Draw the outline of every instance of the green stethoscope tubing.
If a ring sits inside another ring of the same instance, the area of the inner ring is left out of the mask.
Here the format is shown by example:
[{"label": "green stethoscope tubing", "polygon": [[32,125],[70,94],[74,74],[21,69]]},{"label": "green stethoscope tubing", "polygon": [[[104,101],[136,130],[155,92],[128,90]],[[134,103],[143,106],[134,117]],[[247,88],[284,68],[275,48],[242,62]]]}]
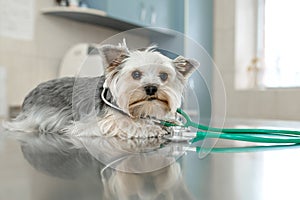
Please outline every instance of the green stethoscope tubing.
[{"label": "green stethoscope tubing", "polygon": [[[250,142],[271,143],[300,143],[300,131],[288,130],[283,130],[261,129],[251,129],[229,128],[219,128],[211,127],[196,123],[191,120],[187,113],[186,113],[180,108],[176,111],[185,118],[186,122],[181,126],[186,127],[192,127],[200,130],[196,132],[196,136],[189,142],[194,143],[205,138],[218,138],[232,140],[246,141]],[[179,125],[166,121],[162,121],[161,124],[168,127],[173,126],[177,126]]]},{"label": "green stethoscope tubing", "polygon": [[298,144],[293,144],[289,145],[280,145],[262,146],[252,146],[240,147],[236,147],[212,148],[206,148],[198,147],[198,146],[193,149],[193,151],[195,151],[198,153],[205,151],[213,153],[243,153],[269,151],[279,150],[294,149],[299,149],[300,147],[300,145]]}]

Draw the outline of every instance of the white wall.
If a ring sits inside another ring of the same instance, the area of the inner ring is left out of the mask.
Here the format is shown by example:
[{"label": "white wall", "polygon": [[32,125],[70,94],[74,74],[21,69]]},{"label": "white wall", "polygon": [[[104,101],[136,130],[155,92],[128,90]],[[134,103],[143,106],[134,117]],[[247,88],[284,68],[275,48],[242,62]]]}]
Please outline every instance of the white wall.
[{"label": "white wall", "polygon": [[6,90],[6,72],[5,68],[4,68],[0,66],[0,118],[2,117],[6,117],[7,115],[8,110],[7,107]]},{"label": "white wall", "polygon": [[236,12],[237,6],[237,1],[246,1],[244,0],[214,0],[214,59],[220,71],[224,81],[227,97],[227,117],[232,118],[261,118],[272,119],[295,120],[300,120],[300,89],[287,89],[247,90],[237,90],[235,86],[235,74],[238,70],[236,60],[238,55],[236,47],[240,45],[237,39],[237,31],[240,29],[237,26],[237,17]]},{"label": "white wall", "polygon": [[[75,44],[83,42],[94,43],[99,43],[117,33],[117,31],[110,29],[87,24],[80,23],[57,17],[42,15],[39,9],[52,6],[54,1],[50,0],[44,1],[35,0],[35,22],[34,37],[31,41],[12,39],[12,38],[0,36],[0,66],[6,67],[7,75],[7,101],[9,105],[21,105],[22,101],[26,94],[40,82],[55,78],[57,77],[58,69],[62,57],[69,48]],[[133,36],[134,39],[130,40],[140,44],[148,45],[148,39],[138,36]]]}]

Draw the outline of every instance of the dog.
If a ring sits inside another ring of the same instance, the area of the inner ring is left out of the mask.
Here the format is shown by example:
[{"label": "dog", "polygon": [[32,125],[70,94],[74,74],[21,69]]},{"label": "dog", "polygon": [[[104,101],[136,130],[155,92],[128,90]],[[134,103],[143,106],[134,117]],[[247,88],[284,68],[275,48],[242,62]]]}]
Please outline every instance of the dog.
[{"label": "dog", "polygon": [[199,62],[193,59],[189,59],[179,56],[174,59],[170,59],[158,51],[156,45],[143,49],[129,50],[125,43],[117,45],[106,44],[97,48],[103,60],[103,64],[105,68],[105,72],[103,76],[95,77],[67,77],[48,81],[40,84],[27,95],[22,105],[22,111],[13,121],[3,124],[7,129],[15,131],[46,133],[68,134],[82,136],[98,135],[99,136],[116,136],[122,138],[140,138],[161,137],[166,134],[168,134],[168,130],[163,126],[155,122],[154,118],[159,119],[174,118],[176,111],[182,104],[183,94],[186,83],[191,74],[200,66]]}]

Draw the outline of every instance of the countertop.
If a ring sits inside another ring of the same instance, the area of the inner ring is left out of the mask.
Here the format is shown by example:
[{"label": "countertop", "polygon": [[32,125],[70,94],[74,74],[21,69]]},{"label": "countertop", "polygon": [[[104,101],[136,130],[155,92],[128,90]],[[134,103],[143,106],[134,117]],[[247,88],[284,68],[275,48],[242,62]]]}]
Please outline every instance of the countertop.
[{"label": "countertop", "polygon": [[[119,141],[115,139],[107,140],[100,138],[68,138],[57,135],[42,135],[23,133],[13,133],[0,128],[0,200],[63,200],[126,199],[186,199],[221,200],[280,200],[284,199],[295,200],[300,198],[298,191],[300,176],[300,145],[284,145],[278,146],[246,142],[218,140],[211,152],[201,155],[195,151],[195,146],[202,146],[202,142],[191,145],[184,143],[172,143],[157,139],[137,141]],[[300,128],[300,122],[271,121],[255,120],[235,120],[227,121],[227,126],[273,127]]]}]

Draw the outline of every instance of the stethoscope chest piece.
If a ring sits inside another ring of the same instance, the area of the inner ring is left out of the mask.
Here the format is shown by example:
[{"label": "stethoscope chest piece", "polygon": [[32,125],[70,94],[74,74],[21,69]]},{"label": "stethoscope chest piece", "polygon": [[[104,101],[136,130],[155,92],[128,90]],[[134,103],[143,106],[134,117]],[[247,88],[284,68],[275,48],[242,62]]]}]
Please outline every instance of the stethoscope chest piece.
[{"label": "stethoscope chest piece", "polygon": [[166,139],[173,142],[190,142],[192,138],[193,137],[184,136],[184,134],[182,133],[189,132],[189,129],[185,127],[177,126],[172,126],[174,127],[169,127],[170,133],[169,135],[166,135],[165,134],[164,139]]}]

